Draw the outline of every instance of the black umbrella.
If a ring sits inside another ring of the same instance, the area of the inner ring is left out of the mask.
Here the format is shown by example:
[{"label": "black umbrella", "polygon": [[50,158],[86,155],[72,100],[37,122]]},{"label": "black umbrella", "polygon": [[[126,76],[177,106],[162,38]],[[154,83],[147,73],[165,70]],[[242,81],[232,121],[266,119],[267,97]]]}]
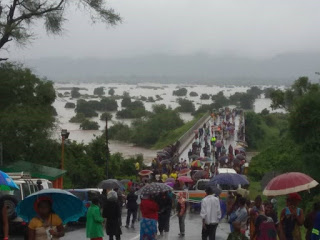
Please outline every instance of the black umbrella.
[{"label": "black umbrella", "polygon": [[105,189],[124,189],[124,188],[123,184],[119,181],[115,179],[107,179],[109,180],[104,180],[99,183],[98,188]]},{"label": "black umbrella", "polygon": [[162,192],[164,192],[171,191],[172,189],[171,187],[163,183],[150,183],[152,184],[148,184],[143,187],[138,191],[135,193],[138,195],[151,195],[158,194]]}]

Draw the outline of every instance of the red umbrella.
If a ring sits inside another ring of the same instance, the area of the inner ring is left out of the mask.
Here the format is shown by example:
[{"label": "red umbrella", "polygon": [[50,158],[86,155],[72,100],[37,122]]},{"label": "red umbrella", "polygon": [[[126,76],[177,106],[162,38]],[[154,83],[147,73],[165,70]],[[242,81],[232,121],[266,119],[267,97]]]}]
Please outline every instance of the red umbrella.
[{"label": "red umbrella", "polygon": [[192,178],[185,176],[180,176],[178,179],[178,181],[186,183],[192,183],[193,182]]},{"label": "red umbrella", "polygon": [[151,170],[141,170],[139,173],[140,176],[147,176],[153,173]]},{"label": "red umbrella", "polygon": [[318,182],[313,179],[307,175],[302,173],[296,172],[292,172],[288,173],[282,174],[272,179],[267,185],[263,192],[264,195],[269,196],[273,196],[286,195],[292,193],[308,190],[318,185]]},{"label": "red umbrella", "polygon": [[180,170],[179,175],[180,176],[186,175],[191,172],[191,170],[187,168]]}]

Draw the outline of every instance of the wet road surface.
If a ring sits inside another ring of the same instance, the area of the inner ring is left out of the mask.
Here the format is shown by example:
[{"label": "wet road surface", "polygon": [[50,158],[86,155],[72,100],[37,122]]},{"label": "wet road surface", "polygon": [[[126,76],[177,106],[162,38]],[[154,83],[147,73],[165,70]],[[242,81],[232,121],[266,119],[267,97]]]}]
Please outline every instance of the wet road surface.
[{"label": "wet road surface", "polygon": [[[188,213],[185,220],[186,226],[186,230],[185,237],[178,237],[179,231],[178,217],[174,215],[171,217],[170,224],[170,230],[167,236],[158,236],[158,239],[164,239],[173,240],[179,239],[192,240],[197,240],[197,239],[201,240],[201,236],[202,222],[199,213]],[[72,227],[68,227],[68,231],[63,239],[64,240],[86,240],[86,232],[84,226],[74,226]],[[121,239],[126,240],[139,240],[139,223],[137,222],[134,229],[122,227],[122,232]],[[216,237],[217,240],[226,240],[229,233],[229,225],[226,223],[220,223],[218,226]],[[126,215],[124,212],[122,219],[125,225],[125,219]],[[104,239],[109,239],[105,234]]]}]

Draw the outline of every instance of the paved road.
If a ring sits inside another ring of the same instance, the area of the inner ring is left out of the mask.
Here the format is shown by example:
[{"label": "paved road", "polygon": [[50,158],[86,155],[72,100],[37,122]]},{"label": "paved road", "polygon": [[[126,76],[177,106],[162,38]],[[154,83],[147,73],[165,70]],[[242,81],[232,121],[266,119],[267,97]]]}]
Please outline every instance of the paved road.
[{"label": "paved road", "polygon": [[[177,239],[194,240],[201,239],[201,219],[199,214],[193,213],[189,213],[186,218],[186,234],[184,238],[178,237],[179,231],[178,219],[176,216],[172,216],[170,223],[170,231],[167,236],[159,237],[159,239],[164,239],[173,240]],[[85,232],[85,228],[81,227],[75,227],[73,230],[69,229],[70,230],[63,239],[66,240],[86,240]],[[139,240],[139,224],[135,224],[137,225],[135,229],[126,229],[124,226],[122,229],[123,233],[120,239],[127,240]],[[217,232],[217,240],[226,240],[229,233],[229,225],[225,223],[221,223],[218,227]],[[125,217],[123,217],[123,224],[125,221]],[[106,235],[103,239],[108,239]]]}]

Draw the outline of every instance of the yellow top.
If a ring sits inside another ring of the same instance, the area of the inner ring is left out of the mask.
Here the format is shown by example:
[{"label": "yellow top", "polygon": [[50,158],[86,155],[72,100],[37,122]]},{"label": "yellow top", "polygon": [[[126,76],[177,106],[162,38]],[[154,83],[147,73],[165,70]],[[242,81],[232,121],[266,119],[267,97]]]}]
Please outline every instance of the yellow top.
[{"label": "yellow top", "polygon": [[171,173],[169,177],[172,178],[174,178],[176,180],[178,176],[177,173]]},{"label": "yellow top", "polygon": [[140,165],[139,162],[136,162],[135,165],[136,170],[139,170],[140,169]]},{"label": "yellow top", "polygon": [[[36,230],[37,228],[46,227],[48,226],[44,226],[44,224],[43,220],[37,217],[34,217],[30,222],[28,227],[33,230]],[[49,217],[48,221],[49,220],[48,224],[53,227],[56,226],[56,227],[61,225],[62,224],[62,220],[61,219],[58,215],[54,214],[53,214]]]}]

